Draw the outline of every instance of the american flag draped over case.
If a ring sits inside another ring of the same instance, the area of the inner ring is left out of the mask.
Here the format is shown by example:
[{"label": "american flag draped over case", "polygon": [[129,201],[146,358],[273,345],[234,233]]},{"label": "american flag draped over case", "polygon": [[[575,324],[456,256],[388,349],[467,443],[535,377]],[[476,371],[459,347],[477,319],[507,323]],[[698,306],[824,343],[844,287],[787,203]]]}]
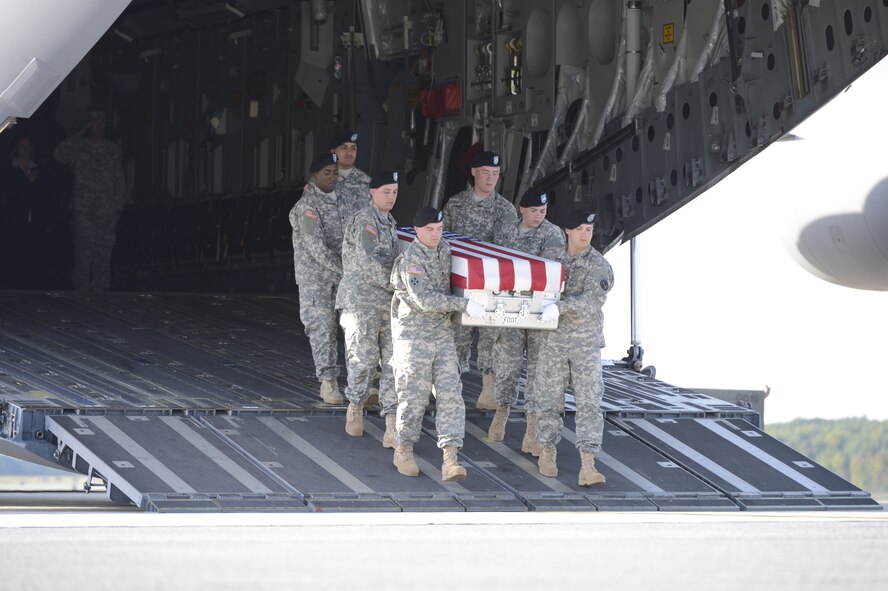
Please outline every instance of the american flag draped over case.
[{"label": "american flag draped over case", "polygon": [[[564,286],[564,271],[561,263],[445,231],[444,236],[451,248],[451,285],[454,294],[472,299],[484,305],[487,312],[483,319],[472,319],[464,314],[456,318],[457,322],[465,325],[549,329],[557,328],[557,323],[544,323],[539,320],[539,314],[545,305],[557,301]],[[415,238],[415,231],[411,228],[399,228],[397,232],[403,251]]]}]

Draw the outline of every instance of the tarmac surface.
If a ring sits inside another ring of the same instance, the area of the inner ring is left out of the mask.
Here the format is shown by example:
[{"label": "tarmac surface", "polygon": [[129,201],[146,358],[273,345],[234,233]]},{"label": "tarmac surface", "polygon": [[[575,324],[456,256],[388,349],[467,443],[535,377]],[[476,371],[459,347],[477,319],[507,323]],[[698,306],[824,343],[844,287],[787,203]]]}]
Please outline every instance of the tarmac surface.
[{"label": "tarmac surface", "polygon": [[113,511],[95,495],[76,494],[76,501],[60,504],[67,494],[0,495],[0,569],[3,589],[27,590],[60,589],[120,590],[289,589],[627,589],[888,590],[888,511],[745,513],[602,513],[194,514],[149,514],[126,509]]}]

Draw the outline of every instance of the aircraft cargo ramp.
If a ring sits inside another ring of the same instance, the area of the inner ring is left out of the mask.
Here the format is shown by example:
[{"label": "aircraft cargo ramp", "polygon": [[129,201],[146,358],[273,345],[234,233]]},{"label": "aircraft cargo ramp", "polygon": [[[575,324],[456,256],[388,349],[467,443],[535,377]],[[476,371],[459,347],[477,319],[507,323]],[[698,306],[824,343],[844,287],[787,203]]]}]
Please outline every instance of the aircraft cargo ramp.
[{"label": "aircraft cargo ramp", "polygon": [[[573,415],[568,403],[565,434],[559,449],[559,478],[539,476],[534,458],[519,452],[524,420],[518,408],[501,444],[485,438],[491,414],[468,411],[466,441],[460,456],[470,475],[462,482],[440,481],[440,452],[435,446],[433,417],[426,417],[423,438],[415,448],[422,475],[413,479],[400,476],[390,462],[392,453],[381,445],[384,424],[377,412],[368,413],[362,439],[344,434],[344,407],[331,407],[319,402],[311,359],[294,296],[145,295],[126,293],[87,295],[23,292],[0,293],[0,451],[33,460],[64,465],[86,475],[94,490],[102,487],[113,501],[130,502],[147,511],[430,511],[645,510],[880,509],[868,494],[760,431],[758,413],[692,391],[676,388],[613,364],[605,367],[605,441],[598,463],[608,482],[601,487],[583,488],[575,484],[580,461],[573,445]],[[479,391],[479,375],[472,373],[464,390],[470,410]]]}]

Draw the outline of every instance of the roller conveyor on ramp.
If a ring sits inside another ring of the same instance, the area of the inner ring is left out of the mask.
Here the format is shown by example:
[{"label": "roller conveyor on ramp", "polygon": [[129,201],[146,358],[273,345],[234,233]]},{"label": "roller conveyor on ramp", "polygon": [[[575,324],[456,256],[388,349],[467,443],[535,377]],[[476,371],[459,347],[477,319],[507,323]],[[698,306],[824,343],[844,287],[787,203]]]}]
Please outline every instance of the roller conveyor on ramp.
[{"label": "roller conveyor on ramp", "polygon": [[[107,294],[99,296],[6,293],[0,295],[0,399],[3,419],[0,448],[72,467],[105,490],[112,501],[131,502],[148,511],[469,511],[724,510],[880,508],[866,493],[758,430],[758,414],[702,394],[671,386],[612,364],[605,368],[605,449],[596,460],[608,483],[597,487],[577,487],[579,457],[576,453],[572,401],[568,395],[564,435],[559,447],[559,477],[553,480],[537,473],[536,459],[519,451],[525,423],[519,406],[512,415],[504,443],[485,438],[491,415],[469,410],[462,459],[469,477],[460,483],[440,480],[441,455],[435,444],[432,406],[416,449],[420,477],[401,477],[391,463],[392,452],[381,446],[384,423],[375,411],[366,414],[364,438],[344,434],[344,408],[320,404],[310,356],[294,297]],[[473,408],[480,384],[478,374],[465,375],[467,408]]]}]

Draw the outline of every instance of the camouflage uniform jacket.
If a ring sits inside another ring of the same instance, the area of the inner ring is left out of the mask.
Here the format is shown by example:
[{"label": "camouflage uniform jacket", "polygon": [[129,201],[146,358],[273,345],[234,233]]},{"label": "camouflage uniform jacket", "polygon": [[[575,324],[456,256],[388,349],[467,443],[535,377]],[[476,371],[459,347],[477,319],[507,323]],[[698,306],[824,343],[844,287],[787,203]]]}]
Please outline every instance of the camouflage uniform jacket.
[{"label": "camouflage uniform jacket", "polygon": [[336,190],[337,196],[345,202],[349,202],[356,212],[366,207],[371,200],[369,192],[369,186],[371,179],[367,174],[356,167],[353,167],[351,172],[347,176],[340,173],[336,185]]},{"label": "camouflage uniform jacket", "polygon": [[522,232],[520,228],[521,221],[519,221],[512,225],[503,237],[500,244],[530,254],[538,256],[545,250],[556,250],[564,246],[565,242],[564,232],[557,226],[546,220],[537,228]]},{"label": "camouflage uniform jacket", "polygon": [[451,254],[449,245],[442,239],[435,251],[427,247],[417,239],[412,242],[406,251],[396,259],[391,276],[391,282],[394,288],[394,296],[391,304],[393,331],[395,338],[399,336],[434,338],[434,331],[444,329],[449,331],[451,312],[460,312],[465,311],[468,300],[451,294],[450,280],[451,270]]},{"label": "camouflage uniform jacket", "polygon": [[475,199],[472,187],[465,191],[452,196],[445,205],[443,223],[446,231],[462,234],[483,241],[498,243],[516,221],[518,216],[515,207],[501,195],[495,191],[489,196],[479,201]]},{"label": "camouflage uniform jacket", "polygon": [[93,216],[105,215],[116,220],[127,198],[125,179],[122,166],[122,154],[118,145],[111,140],[105,139],[98,141],[81,137],[71,137],[61,142],[54,151],[54,158],[62,163],[72,165],[74,176],[74,188],[71,207],[74,211],[87,213]]},{"label": "camouflage uniform jacket", "polygon": [[318,283],[338,284],[342,275],[341,251],[345,226],[355,211],[350,204],[338,198],[336,193],[325,194],[313,183],[309,183],[302,196],[289,212],[289,218],[293,233],[295,276],[297,284],[309,282]]},{"label": "camouflage uniform jacket", "polygon": [[372,202],[352,217],[346,229],[342,247],[343,274],[336,300],[336,309],[361,310],[373,310],[386,309],[391,302],[392,294],[390,279],[394,262],[399,253],[399,241],[396,231],[396,223],[391,214],[382,212]]},{"label": "camouflage uniform jacket", "polygon": [[610,263],[596,250],[590,246],[584,251],[572,257],[567,254],[567,245],[558,249],[550,249],[543,252],[541,256],[561,262],[564,266],[566,276],[565,287],[558,305],[560,313],[559,326],[554,335],[550,335],[549,339],[564,337],[573,339],[580,338],[581,342],[604,347],[603,322],[602,308],[614,281],[614,276]]}]

